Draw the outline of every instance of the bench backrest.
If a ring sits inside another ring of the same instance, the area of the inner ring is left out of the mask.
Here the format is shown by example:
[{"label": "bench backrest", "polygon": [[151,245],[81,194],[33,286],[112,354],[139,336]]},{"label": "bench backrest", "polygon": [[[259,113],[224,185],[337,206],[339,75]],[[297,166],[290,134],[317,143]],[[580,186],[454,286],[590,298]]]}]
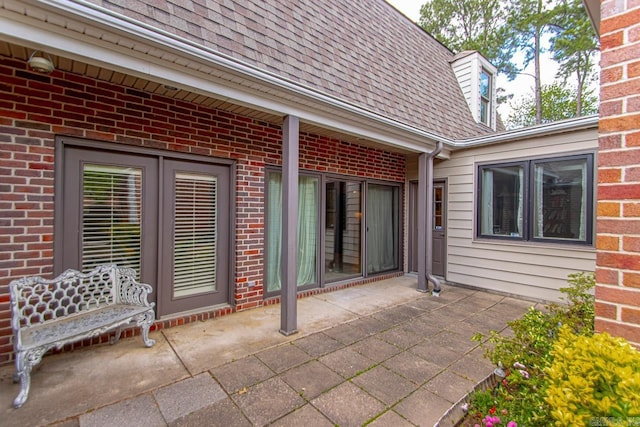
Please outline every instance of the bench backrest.
[{"label": "bench backrest", "polygon": [[113,264],[99,266],[87,274],[71,269],[67,270],[57,277],[50,280],[35,276],[13,280],[10,284],[10,291],[12,315],[12,327],[15,331],[20,328],[48,322],[58,318],[86,311],[94,310],[102,306],[117,303],[119,299],[118,274],[118,268]]}]

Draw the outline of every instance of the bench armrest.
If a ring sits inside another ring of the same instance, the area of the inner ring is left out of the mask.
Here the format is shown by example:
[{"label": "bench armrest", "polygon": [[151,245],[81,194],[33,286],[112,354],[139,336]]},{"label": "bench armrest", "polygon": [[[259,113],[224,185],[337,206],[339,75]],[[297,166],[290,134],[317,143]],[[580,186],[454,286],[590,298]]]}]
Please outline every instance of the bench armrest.
[{"label": "bench armrest", "polygon": [[150,307],[154,307],[155,303],[148,303],[148,295],[152,293],[153,291],[151,286],[147,284],[138,282],[136,278],[135,270],[123,267],[118,267],[116,276],[117,278],[116,289],[117,297],[120,303]]}]

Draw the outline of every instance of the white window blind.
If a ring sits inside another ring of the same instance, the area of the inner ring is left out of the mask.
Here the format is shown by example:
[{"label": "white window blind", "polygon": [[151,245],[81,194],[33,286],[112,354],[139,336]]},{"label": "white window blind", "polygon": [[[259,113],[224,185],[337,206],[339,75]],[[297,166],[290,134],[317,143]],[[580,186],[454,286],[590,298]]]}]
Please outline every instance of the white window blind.
[{"label": "white window blind", "polygon": [[174,297],[182,297],[216,290],[217,204],[217,177],[208,175],[180,172],[175,175],[174,235],[174,269],[173,273],[174,287]]},{"label": "white window blind", "polygon": [[133,268],[139,275],[141,255],[141,222],[142,206],[141,202],[142,170],[135,168],[90,164],[84,164],[83,169],[82,206],[82,270],[88,272],[98,265],[108,263],[115,263],[120,266]]}]

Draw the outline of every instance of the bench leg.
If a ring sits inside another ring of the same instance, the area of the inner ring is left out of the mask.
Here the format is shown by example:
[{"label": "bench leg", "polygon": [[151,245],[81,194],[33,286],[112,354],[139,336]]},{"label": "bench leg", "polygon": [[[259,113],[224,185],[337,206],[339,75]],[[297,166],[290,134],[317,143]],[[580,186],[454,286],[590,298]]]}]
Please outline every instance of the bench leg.
[{"label": "bench leg", "polygon": [[122,328],[120,327],[119,326],[116,330],[115,334],[110,340],[110,344],[112,345],[118,342],[121,336]]},{"label": "bench leg", "polygon": [[27,401],[30,388],[31,371],[32,367],[38,364],[42,359],[43,354],[46,352],[47,348],[37,348],[29,351],[20,351],[16,352],[16,358],[15,362],[16,370],[16,375],[20,382],[20,391],[17,397],[14,399],[13,404],[14,408],[19,408]]},{"label": "bench leg", "polygon": [[154,311],[148,311],[143,313],[141,318],[138,322],[141,328],[141,333],[144,343],[146,347],[151,347],[155,344],[155,340],[149,338],[149,331],[152,324],[154,320]]}]

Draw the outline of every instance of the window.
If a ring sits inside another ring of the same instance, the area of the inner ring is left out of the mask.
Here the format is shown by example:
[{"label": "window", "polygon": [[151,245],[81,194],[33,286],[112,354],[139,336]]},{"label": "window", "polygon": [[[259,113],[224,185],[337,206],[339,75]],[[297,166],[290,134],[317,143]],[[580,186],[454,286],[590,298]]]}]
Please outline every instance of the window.
[{"label": "window", "polygon": [[581,155],[554,159],[532,160],[494,165],[479,165],[478,176],[479,195],[478,224],[478,236],[519,240],[550,241],[560,241],[590,244],[592,240],[593,204],[593,155]]},{"label": "window", "polygon": [[492,87],[492,75],[483,69],[480,76],[480,121],[488,126],[491,126],[491,109]]}]

